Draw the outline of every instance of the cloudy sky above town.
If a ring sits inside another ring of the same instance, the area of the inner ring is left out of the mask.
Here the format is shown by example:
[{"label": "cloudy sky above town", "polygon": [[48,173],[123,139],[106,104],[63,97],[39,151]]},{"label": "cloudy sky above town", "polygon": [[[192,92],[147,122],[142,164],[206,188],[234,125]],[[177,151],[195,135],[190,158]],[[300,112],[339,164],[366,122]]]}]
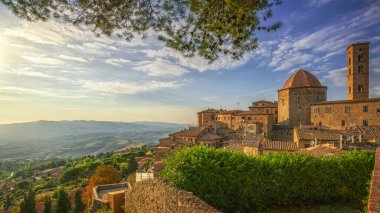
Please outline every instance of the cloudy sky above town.
[{"label": "cloudy sky above town", "polygon": [[76,120],[81,119],[94,120],[129,121],[160,121],[192,124],[196,122],[196,111],[210,107],[236,108],[245,109],[252,101],[264,99],[273,101],[277,99],[277,92],[292,73],[302,68],[315,74],[324,85],[328,86],[328,100],[346,99],[346,64],[345,49],[352,42],[370,41],[370,97],[380,97],[380,0],[284,0],[284,5],[274,8],[274,20],[283,21],[283,26],[278,32],[266,33],[259,33],[260,47],[237,61],[224,57],[211,64],[199,58],[185,58],[171,49],[167,49],[153,34],[148,40],[135,39],[131,42],[126,42],[117,38],[107,37],[97,37],[90,32],[81,30],[68,24],[64,24],[51,21],[43,23],[29,23],[14,16],[4,6],[0,5],[0,123],[8,123],[38,120]]}]

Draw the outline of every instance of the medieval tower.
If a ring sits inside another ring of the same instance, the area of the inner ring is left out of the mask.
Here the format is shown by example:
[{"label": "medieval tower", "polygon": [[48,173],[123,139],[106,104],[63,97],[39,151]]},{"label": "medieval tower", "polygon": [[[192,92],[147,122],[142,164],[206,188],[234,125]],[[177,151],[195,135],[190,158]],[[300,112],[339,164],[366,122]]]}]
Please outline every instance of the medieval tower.
[{"label": "medieval tower", "polygon": [[359,43],[351,44],[347,49],[347,68],[348,66],[347,75],[348,90],[347,97],[348,100],[361,100],[370,98],[369,97],[369,41],[364,43]]}]

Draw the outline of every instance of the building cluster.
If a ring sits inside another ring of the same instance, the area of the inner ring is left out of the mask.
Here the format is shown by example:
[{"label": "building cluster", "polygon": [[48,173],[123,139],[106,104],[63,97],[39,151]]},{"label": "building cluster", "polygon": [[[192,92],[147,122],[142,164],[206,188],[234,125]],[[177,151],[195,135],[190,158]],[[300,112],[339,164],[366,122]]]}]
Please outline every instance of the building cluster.
[{"label": "building cluster", "polygon": [[272,151],[293,151],[323,144],[328,144],[342,148],[354,144],[372,143],[373,145],[380,142],[380,98],[369,98],[369,42],[351,44],[347,49],[347,100],[327,101],[327,86],[322,85],[316,76],[309,72],[302,69],[290,76],[281,89],[278,90],[278,101],[273,102],[264,100],[256,101],[245,110],[208,109],[197,113],[198,119],[198,126],[182,130],[176,133],[170,134],[167,138],[161,139],[157,151],[158,155],[163,155],[174,150],[178,150],[184,146],[192,146],[200,144],[216,147],[229,147],[233,149],[245,150],[249,153],[259,154]]}]

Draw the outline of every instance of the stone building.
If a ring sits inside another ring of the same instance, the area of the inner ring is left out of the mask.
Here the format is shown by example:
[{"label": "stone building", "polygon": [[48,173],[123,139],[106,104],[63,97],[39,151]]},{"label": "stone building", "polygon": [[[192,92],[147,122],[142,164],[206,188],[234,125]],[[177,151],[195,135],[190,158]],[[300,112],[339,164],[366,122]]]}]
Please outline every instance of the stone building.
[{"label": "stone building", "polygon": [[274,123],[277,123],[278,119],[278,105],[277,101],[272,102],[263,100],[258,101],[254,102],[253,102],[251,106],[248,107],[250,112],[262,113],[273,114]]},{"label": "stone building", "polygon": [[362,43],[357,43],[349,45],[347,49],[347,80],[348,84],[347,89],[347,100],[330,101],[318,103],[313,103],[311,107],[311,123],[314,125],[322,125],[334,129],[345,129],[357,126],[380,126],[380,98],[369,98],[369,42]]},{"label": "stone building", "polygon": [[347,81],[348,85],[347,90],[348,88],[347,99],[349,100],[353,100],[368,99],[369,97],[369,42],[362,43],[358,43],[352,44],[347,47]]},{"label": "stone building", "polygon": [[216,120],[216,117],[220,110],[211,109],[207,109],[197,113],[198,117],[198,126],[201,126],[205,124],[209,121],[213,121]]},{"label": "stone building", "polygon": [[292,75],[285,83],[282,88],[283,89],[278,90],[278,123],[290,127],[290,128],[301,125],[309,125],[311,120],[310,119],[310,104],[326,101],[327,86],[322,86],[318,79],[312,74],[302,69]]}]

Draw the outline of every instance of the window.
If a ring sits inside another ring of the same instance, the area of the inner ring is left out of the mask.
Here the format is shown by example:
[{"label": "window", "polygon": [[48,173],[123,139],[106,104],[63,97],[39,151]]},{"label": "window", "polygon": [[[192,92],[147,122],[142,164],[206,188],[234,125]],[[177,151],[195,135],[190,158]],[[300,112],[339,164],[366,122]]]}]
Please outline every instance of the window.
[{"label": "window", "polygon": [[349,65],[351,65],[351,58],[348,59]]},{"label": "window", "polygon": [[247,120],[251,120],[252,118],[251,117],[247,117]]},{"label": "window", "polygon": [[358,73],[361,73],[362,69],[362,66],[360,64],[358,67]]},{"label": "window", "polygon": [[319,108],[314,108],[314,113],[319,113]]},{"label": "window", "polygon": [[331,113],[331,108],[325,108],[325,112],[327,113]]},{"label": "window", "polygon": [[351,93],[352,89],[351,91],[351,86],[348,87],[349,93]]},{"label": "window", "polygon": [[341,126],[344,127],[345,127],[345,120],[341,120]]},{"label": "window", "polygon": [[322,126],[322,122],[319,122],[319,126]]},{"label": "window", "polygon": [[368,121],[367,120],[363,120],[363,126],[368,126]]},{"label": "window", "polygon": [[376,112],[380,112],[380,108],[376,110],[378,111]]},{"label": "window", "polygon": [[349,113],[350,111],[350,107],[345,107],[345,113]]},{"label": "window", "polygon": [[358,55],[358,62],[361,62],[362,58],[362,55]]},{"label": "window", "polygon": [[368,106],[363,106],[363,112],[368,112]]},{"label": "window", "polygon": [[358,85],[358,90],[359,92],[363,92],[364,88],[363,90],[363,85]]}]

